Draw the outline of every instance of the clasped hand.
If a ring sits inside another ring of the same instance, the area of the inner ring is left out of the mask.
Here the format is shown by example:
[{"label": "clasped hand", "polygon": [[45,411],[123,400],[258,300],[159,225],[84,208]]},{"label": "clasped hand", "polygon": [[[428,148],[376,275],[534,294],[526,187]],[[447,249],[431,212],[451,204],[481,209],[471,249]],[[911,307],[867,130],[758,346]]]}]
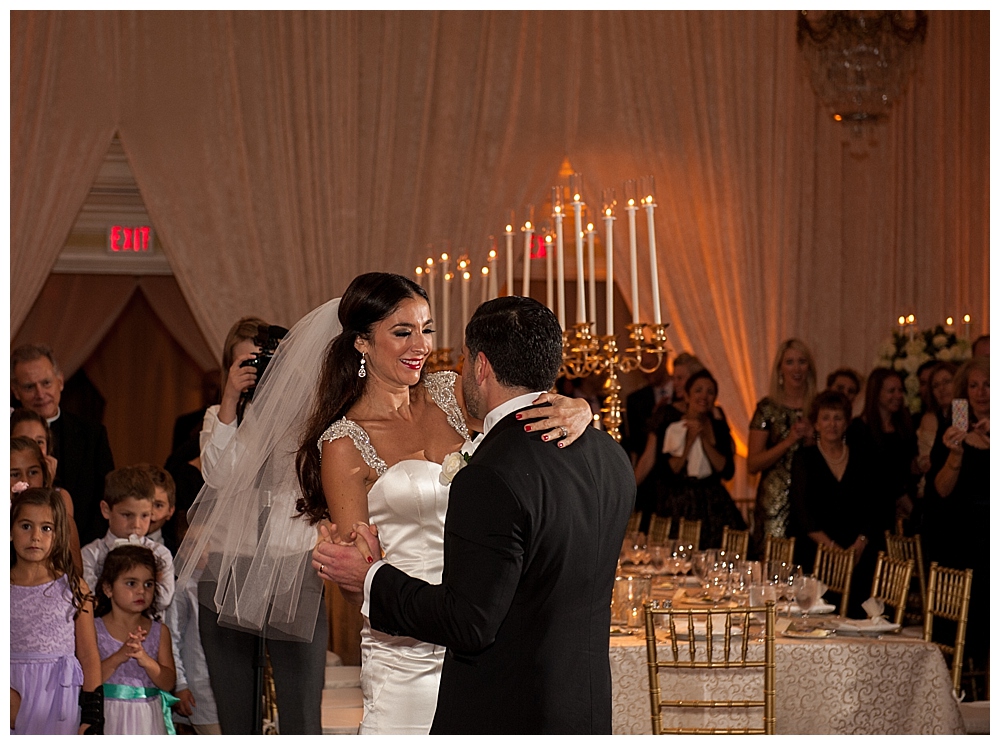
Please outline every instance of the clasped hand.
[{"label": "clasped hand", "polygon": [[141,626],[137,626],[135,631],[129,633],[128,637],[120,649],[126,657],[135,659],[142,667],[145,661],[151,659],[143,647],[143,643],[147,637],[147,633]]},{"label": "clasped hand", "polygon": [[339,535],[335,524],[320,524],[319,529],[320,537],[312,555],[312,565],[321,579],[336,583],[343,591],[357,593],[363,592],[365,578],[372,563],[382,555],[376,527],[357,522],[348,536],[348,540],[343,540]]}]

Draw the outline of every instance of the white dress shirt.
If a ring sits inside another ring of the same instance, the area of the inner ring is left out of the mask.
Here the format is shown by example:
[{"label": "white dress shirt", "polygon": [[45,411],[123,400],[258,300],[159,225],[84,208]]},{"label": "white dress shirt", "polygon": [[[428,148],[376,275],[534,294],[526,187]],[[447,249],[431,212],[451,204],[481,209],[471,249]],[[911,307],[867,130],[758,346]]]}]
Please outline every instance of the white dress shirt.
[{"label": "white dress shirt", "polygon": [[101,573],[105,559],[110,551],[117,547],[119,542],[136,544],[150,549],[156,558],[160,570],[157,575],[157,599],[160,612],[164,612],[173,600],[175,585],[172,554],[165,546],[144,536],[140,537],[133,534],[127,539],[121,539],[109,531],[104,537],[91,542],[81,549],[83,564],[83,576],[91,591],[95,593],[99,591],[96,585]]}]

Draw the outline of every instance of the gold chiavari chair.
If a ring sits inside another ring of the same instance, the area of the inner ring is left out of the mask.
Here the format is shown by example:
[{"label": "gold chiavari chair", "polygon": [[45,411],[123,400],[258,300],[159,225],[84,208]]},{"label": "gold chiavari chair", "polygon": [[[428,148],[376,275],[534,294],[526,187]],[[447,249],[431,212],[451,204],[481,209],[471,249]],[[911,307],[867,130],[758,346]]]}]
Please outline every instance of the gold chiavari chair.
[{"label": "gold chiavari chair", "polygon": [[642,513],[637,511],[632,513],[627,523],[626,531],[626,535],[630,535],[638,532],[641,523]]},{"label": "gold chiavari chair", "polygon": [[[971,589],[972,569],[959,570],[941,567],[936,562],[932,562],[929,569],[924,621],[924,640],[936,644],[944,654],[952,657],[951,669],[953,686],[956,695],[960,695],[966,630]],[[933,640],[933,624],[935,618],[947,619],[956,623],[955,641],[952,646]]]},{"label": "gold chiavari chair", "polygon": [[816,554],[813,572],[814,576],[827,585],[828,589],[841,594],[841,600],[839,612],[841,616],[846,616],[848,605],[850,584],[854,566],[854,553],[852,549],[828,548],[819,544]]},{"label": "gold chiavari chair", "polygon": [[794,563],[793,560],[795,541],[795,537],[783,538],[767,535],[765,539],[763,555],[763,562],[782,562],[788,564]]},{"label": "gold chiavari chair", "polygon": [[[653,734],[775,734],[775,604],[769,601],[765,607],[686,610],[654,607],[651,601],[644,605],[652,726]],[[762,698],[748,700],[692,699],[664,700],[661,695],[660,671],[733,670],[762,668]],[[762,727],[725,727],[707,728],[663,727],[663,711],[668,708],[689,709],[742,709],[761,708],[763,712]],[[765,619],[763,659],[749,652],[759,644],[750,644],[750,620],[753,614],[763,614]],[[656,635],[657,617],[666,617],[669,632],[670,655],[658,656]],[[704,640],[695,631],[696,623],[704,633]]]},{"label": "gold chiavari chair", "polygon": [[648,530],[648,545],[653,546],[664,546],[668,540],[672,524],[672,517],[664,517],[653,514],[650,519]]},{"label": "gold chiavari chair", "polygon": [[702,520],[687,520],[681,517],[678,523],[678,539],[683,545],[693,545],[695,550],[698,550],[700,546],[700,536]]},{"label": "gold chiavari chair", "polygon": [[[909,594],[908,611],[905,617],[907,621],[922,626],[927,590],[921,543],[921,536],[917,534],[911,537],[893,534],[885,530],[886,546],[886,552],[889,558],[905,561],[909,559],[914,561],[914,573],[918,582],[919,590],[919,598],[913,597],[913,593]],[[913,610],[916,606],[917,610]]]},{"label": "gold chiavari chair", "polygon": [[875,572],[873,578],[871,597],[876,598],[893,607],[894,611],[893,623],[902,625],[908,597],[911,577],[913,572],[913,561],[909,559],[904,561],[890,558],[886,556],[885,552],[879,551],[877,556]]},{"label": "gold chiavari chair", "polygon": [[749,530],[737,530],[724,526],[722,535],[721,548],[729,554],[738,554],[740,558],[746,559],[749,544],[749,540],[750,534]]}]

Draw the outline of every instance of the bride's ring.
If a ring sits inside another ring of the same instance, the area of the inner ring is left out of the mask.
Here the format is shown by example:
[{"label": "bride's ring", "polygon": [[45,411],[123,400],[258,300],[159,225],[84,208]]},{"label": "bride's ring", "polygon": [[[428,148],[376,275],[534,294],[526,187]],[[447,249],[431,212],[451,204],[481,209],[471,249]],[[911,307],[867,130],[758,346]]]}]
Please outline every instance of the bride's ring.
[{"label": "bride's ring", "polygon": [[322,574],[325,570],[325,564],[321,564],[320,573]]},{"label": "bride's ring", "polygon": [[560,429],[562,438],[566,438],[569,434],[568,429],[564,426],[562,426],[558,429]]}]

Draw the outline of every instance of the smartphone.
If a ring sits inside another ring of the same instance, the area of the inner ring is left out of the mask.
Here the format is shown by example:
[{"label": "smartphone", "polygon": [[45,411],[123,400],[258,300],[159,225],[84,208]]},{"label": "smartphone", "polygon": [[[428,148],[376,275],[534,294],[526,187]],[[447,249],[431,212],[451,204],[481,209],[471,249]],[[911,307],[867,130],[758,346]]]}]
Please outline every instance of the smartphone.
[{"label": "smartphone", "polygon": [[952,425],[964,432],[968,432],[969,424],[969,416],[968,399],[956,398],[952,402]]}]

